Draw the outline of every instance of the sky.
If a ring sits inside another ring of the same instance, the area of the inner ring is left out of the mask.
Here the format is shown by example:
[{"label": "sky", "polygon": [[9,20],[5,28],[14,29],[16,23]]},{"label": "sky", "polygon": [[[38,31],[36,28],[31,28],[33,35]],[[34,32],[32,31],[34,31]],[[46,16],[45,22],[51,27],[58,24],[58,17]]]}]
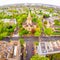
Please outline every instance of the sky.
[{"label": "sky", "polygon": [[60,6],[60,0],[0,0],[0,6],[12,4],[25,3],[39,3],[48,4]]}]

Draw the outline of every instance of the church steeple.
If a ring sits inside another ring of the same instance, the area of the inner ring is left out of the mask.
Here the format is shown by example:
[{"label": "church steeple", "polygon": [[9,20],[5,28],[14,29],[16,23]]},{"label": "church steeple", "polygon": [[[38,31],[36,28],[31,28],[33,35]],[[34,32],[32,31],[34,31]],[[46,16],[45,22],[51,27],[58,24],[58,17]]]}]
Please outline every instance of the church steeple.
[{"label": "church steeple", "polygon": [[32,18],[30,12],[29,13],[27,19],[27,20],[31,20]]},{"label": "church steeple", "polygon": [[30,12],[29,13],[26,21],[25,23],[24,21],[23,28],[29,31],[33,31],[31,30],[36,28],[36,23],[35,25],[32,21],[32,18]]},{"label": "church steeple", "polygon": [[32,24],[32,18],[30,12],[29,13],[27,19],[26,23],[27,21],[27,24]]}]

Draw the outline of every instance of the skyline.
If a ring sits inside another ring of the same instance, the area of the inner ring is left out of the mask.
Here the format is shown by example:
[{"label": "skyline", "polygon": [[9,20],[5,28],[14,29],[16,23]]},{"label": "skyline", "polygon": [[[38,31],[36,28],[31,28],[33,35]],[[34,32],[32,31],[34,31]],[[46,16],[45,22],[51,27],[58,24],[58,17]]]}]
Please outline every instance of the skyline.
[{"label": "skyline", "polygon": [[37,0],[39,1],[35,0],[34,1],[30,0],[7,0],[9,1],[5,0],[0,0],[0,6],[8,5],[12,4],[16,4],[25,3],[37,3],[46,4],[53,5],[60,6],[60,0],[56,1],[58,0],[46,0],[48,1],[44,0]]}]

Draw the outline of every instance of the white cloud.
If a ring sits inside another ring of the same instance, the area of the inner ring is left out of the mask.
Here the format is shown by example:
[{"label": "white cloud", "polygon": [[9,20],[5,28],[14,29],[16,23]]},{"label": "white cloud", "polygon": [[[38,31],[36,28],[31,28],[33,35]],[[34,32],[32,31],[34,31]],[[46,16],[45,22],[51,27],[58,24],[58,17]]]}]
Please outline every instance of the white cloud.
[{"label": "white cloud", "polygon": [[22,3],[37,3],[50,4],[60,6],[60,0],[0,0],[0,6],[5,5],[11,4]]}]

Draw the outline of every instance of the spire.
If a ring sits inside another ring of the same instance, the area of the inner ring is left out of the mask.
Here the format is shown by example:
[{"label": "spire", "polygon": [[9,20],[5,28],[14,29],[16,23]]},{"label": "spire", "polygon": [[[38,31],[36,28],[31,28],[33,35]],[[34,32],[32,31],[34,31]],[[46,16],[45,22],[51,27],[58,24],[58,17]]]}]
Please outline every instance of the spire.
[{"label": "spire", "polygon": [[33,31],[31,30],[36,28],[36,26],[37,25],[33,24],[31,14],[30,16],[30,12],[29,12],[26,22],[25,23],[27,24],[23,24],[23,28],[24,28],[29,31]]},{"label": "spire", "polygon": [[28,24],[32,24],[32,18],[30,14],[30,12],[29,12],[26,23]]},{"label": "spire", "polygon": [[28,17],[32,17],[31,16],[29,11]]},{"label": "spire", "polygon": [[29,13],[27,19],[28,20],[32,20],[32,18],[30,12]]}]

